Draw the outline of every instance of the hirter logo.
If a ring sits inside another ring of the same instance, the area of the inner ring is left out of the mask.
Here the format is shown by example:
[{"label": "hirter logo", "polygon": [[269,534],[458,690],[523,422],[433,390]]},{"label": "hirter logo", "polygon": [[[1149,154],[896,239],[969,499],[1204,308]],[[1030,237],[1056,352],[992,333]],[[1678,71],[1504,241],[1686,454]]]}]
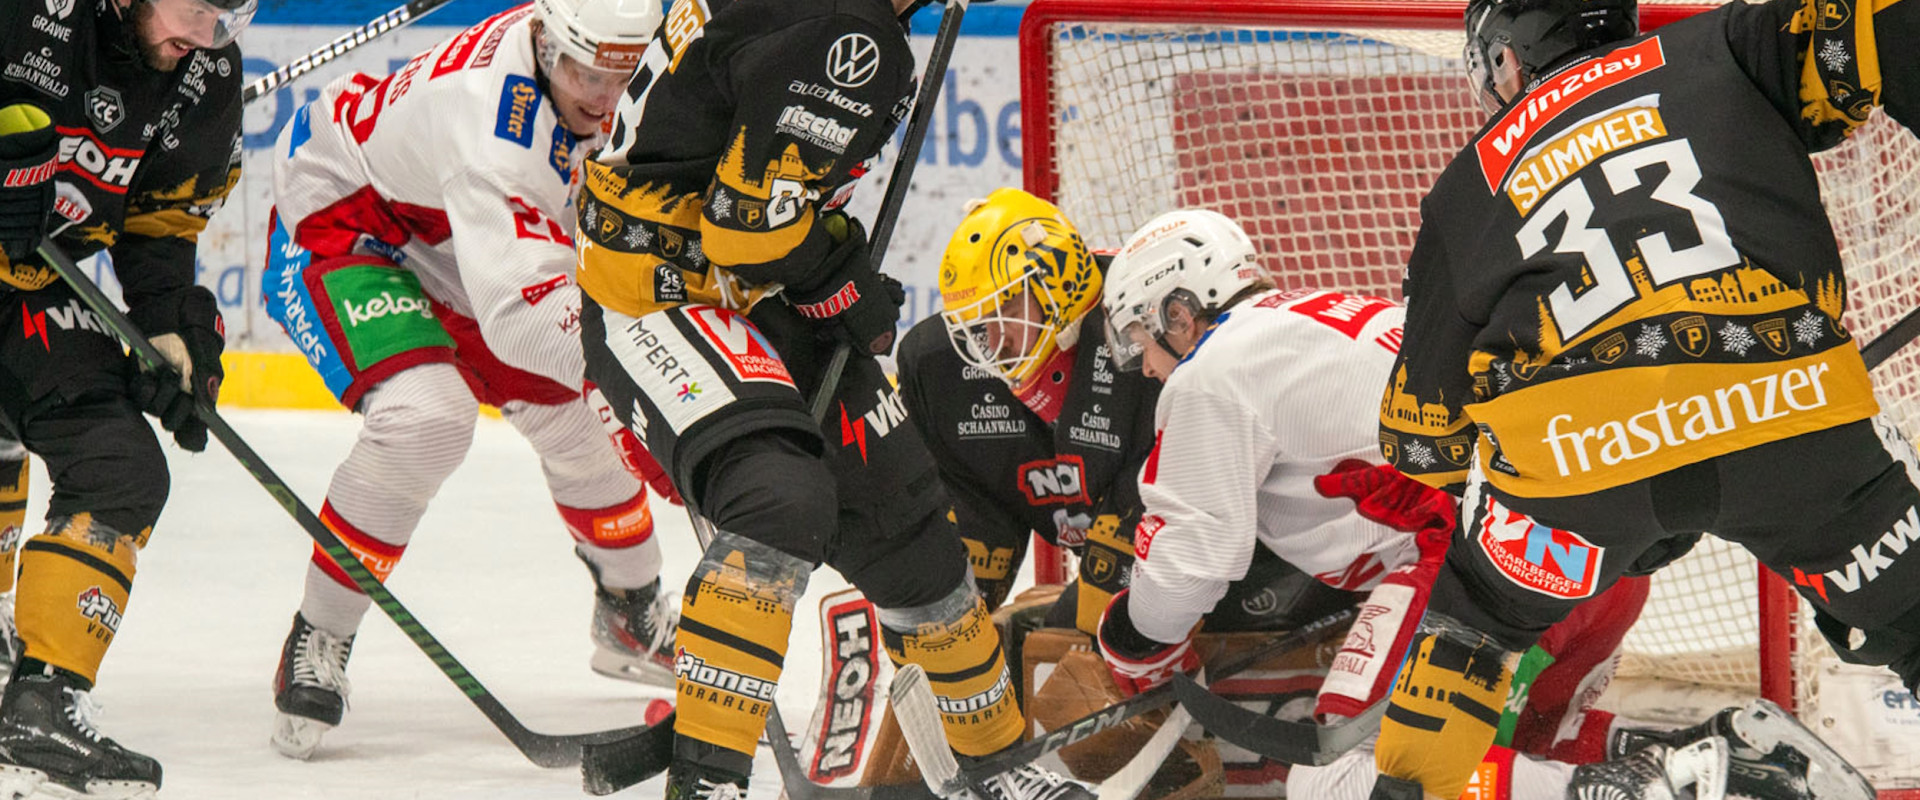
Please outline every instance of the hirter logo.
[{"label": "hirter logo", "polygon": [[1573,599],[1590,597],[1597,589],[1604,550],[1575,533],[1542,525],[1526,515],[1509,509],[1490,497],[1475,539],[1499,573],[1519,586],[1551,597]]}]

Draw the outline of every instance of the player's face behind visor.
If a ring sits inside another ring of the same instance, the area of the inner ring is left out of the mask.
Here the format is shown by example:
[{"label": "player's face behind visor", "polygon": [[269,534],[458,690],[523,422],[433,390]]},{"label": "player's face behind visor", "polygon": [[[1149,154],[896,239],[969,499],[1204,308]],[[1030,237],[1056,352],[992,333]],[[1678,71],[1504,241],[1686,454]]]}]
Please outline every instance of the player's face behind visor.
[{"label": "player's face behind visor", "polygon": [[1103,300],[1107,316],[1107,340],[1116,368],[1141,371],[1163,381],[1175,365],[1200,341],[1205,325],[1253,290],[1271,285],[1256,262],[1256,246],[1237,222],[1216,211],[1196,208],[1172,211],[1150,220],[1130,237],[1109,267]]},{"label": "player's face behind visor", "polygon": [[941,314],[955,350],[967,363],[996,375],[1018,392],[1076,340],[1079,321],[1099,298],[1100,274],[1079,235],[1051,204],[1017,189],[1000,189],[985,199],[971,202],[943,257],[939,282],[945,309]]},{"label": "player's face behind visor", "polygon": [[231,44],[252,19],[257,8],[257,0],[141,0],[133,4],[131,11],[134,30],[143,56],[149,65],[158,70],[170,72],[195,49],[219,49]]},{"label": "player's face behind visor", "polygon": [[568,54],[559,54],[548,77],[553,99],[564,124],[570,132],[583,137],[592,136],[601,130],[616,109],[633,75],[633,70],[608,70],[585,66]]}]

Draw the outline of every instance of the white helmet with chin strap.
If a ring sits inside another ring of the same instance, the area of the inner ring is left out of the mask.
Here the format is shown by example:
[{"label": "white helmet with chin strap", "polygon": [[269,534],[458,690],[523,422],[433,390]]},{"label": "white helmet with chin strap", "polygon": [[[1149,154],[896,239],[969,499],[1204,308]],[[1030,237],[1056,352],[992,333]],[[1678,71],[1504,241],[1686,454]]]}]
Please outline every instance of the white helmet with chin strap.
[{"label": "white helmet with chin strap", "polygon": [[642,56],[662,20],[661,0],[534,0],[534,13],[543,26],[538,51],[542,67],[549,71],[556,69],[558,56],[564,54],[571,57],[579,66],[602,71],[631,73],[638,67]]},{"label": "white helmet with chin strap", "polygon": [[1197,320],[1217,316],[1236,295],[1260,282],[1265,274],[1255,260],[1256,247],[1238,223],[1220,213],[1203,209],[1183,209],[1158,216],[1133,234],[1110,264],[1105,281],[1103,303],[1107,314],[1108,340],[1117,367],[1129,370],[1139,369],[1144,343],[1150,341],[1178,354],[1164,339],[1169,325],[1168,309],[1175,303],[1185,305]]}]

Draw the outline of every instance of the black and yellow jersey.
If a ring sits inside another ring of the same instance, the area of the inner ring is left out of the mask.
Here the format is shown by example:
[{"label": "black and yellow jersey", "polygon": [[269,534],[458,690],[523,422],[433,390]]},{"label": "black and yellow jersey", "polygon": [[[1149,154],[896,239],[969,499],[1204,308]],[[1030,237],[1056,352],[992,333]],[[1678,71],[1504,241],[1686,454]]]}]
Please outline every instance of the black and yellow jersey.
[{"label": "black and yellow jersey", "polygon": [[590,160],[579,206],[579,284],[599,305],[635,317],[679,303],[702,302],[739,309],[749,307],[774,284],[801,284],[818,265],[833,243],[817,215],[841,204],[910,105],[915,61],[888,0],[675,0],[615,116],[609,143]]},{"label": "black and yellow jersey", "polygon": [[1404,345],[1382,400],[1382,451],[1401,471],[1443,488],[1462,482],[1475,459],[1492,486],[1519,497],[1567,496],[1618,486],[1725,453],[1869,417],[1878,409],[1856,344],[1843,324],[1848,286],[1808,153],[1834,146],[1880,106],[1909,124],[1920,105],[1919,3],[1774,0],[1757,6],[1737,2],[1577,58],[1535,82],[1473,137],[1429,193],[1404,285],[1409,306]]},{"label": "black and yellow jersey", "polygon": [[[10,2],[0,16],[0,105],[30,101],[48,110],[60,138],[56,207],[50,221],[58,243],[76,259],[108,249],[129,303],[194,284],[196,239],[239,177],[242,64],[238,46],[192,52],[171,72],[154,71],[140,56],[128,22],[106,2],[69,2]],[[38,290],[57,280],[56,274],[36,258],[13,264],[0,254],[0,281],[18,290]]]}]

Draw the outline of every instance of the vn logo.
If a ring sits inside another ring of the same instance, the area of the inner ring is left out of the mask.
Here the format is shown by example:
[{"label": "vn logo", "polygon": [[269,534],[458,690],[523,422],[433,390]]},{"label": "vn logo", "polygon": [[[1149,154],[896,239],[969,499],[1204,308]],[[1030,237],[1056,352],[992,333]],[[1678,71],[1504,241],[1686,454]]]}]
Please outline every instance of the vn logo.
[{"label": "vn logo", "polygon": [[840,405],[842,436],[842,446],[857,445],[863,462],[867,461],[867,432],[870,426],[878,438],[884,438],[906,418],[907,412],[897,390],[887,393],[874,389],[877,402],[875,407],[856,419],[849,416],[844,400]]},{"label": "vn logo", "polygon": [[1542,525],[1526,515],[1510,510],[1490,496],[1476,540],[1498,571],[1512,582],[1530,590],[1553,597],[1572,599],[1591,596],[1597,587],[1604,550],[1575,533]]},{"label": "vn logo", "polygon": [[1892,529],[1882,534],[1869,545],[1855,545],[1851,551],[1853,559],[1842,568],[1809,574],[1793,567],[1794,584],[1812,589],[1824,602],[1830,602],[1828,587],[1829,583],[1843,593],[1852,593],[1878,578],[1881,574],[1894,566],[1897,557],[1903,555],[1910,544],[1920,540],[1920,509],[1910,506],[1904,518],[1895,522]]}]

